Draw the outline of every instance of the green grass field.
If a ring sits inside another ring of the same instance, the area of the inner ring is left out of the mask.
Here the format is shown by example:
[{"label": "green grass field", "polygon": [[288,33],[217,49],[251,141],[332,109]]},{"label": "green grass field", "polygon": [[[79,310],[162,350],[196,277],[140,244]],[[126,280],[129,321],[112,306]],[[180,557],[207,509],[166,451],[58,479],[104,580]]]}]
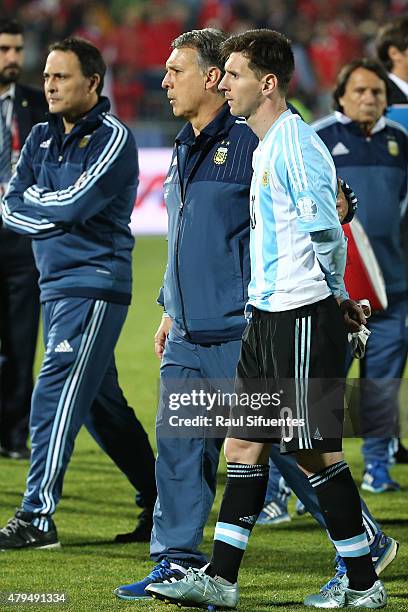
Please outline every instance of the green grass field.
[{"label": "green grass field", "polygon": [[[162,604],[150,602],[125,602],[117,600],[112,594],[113,587],[144,577],[151,568],[147,544],[114,545],[110,542],[116,533],[133,528],[137,512],[133,502],[133,491],[127,481],[84,431],[79,436],[73,458],[66,477],[63,497],[55,517],[63,547],[57,551],[27,551],[0,554],[0,592],[66,592],[69,600],[68,604],[51,606],[67,611],[100,610],[109,611],[139,609],[153,611],[165,609]],[[301,604],[305,595],[315,591],[332,573],[333,552],[325,534],[310,517],[297,518],[281,526],[256,528],[246,555],[240,579],[241,595],[239,610],[259,612],[276,609],[290,611],[305,609]],[[155,301],[164,266],[166,244],[163,238],[140,238],[136,244],[134,270],[134,299],[117,351],[117,362],[122,386],[130,402],[150,433],[152,443],[158,384],[158,362],[153,353],[153,336],[160,317],[160,310]],[[403,492],[374,496],[366,493],[366,501],[387,532],[402,543],[398,559],[383,573],[390,599],[388,611],[408,611],[408,549],[406,545],[408,533],[408,466],[393,467],[392,475],[403,485]],[[28,463],[0,459],[0,524],[4,524],[20,504]],[[346,441],[346,453],[356,479],[360,480],[362,467],[358,441]],[[223,464],[220,471],[220,487],[210,521],[206,529],[203,550],[210,552],[212,534],[225,477]],[[26,605],[0,606],[12,610],[44,610],[48,605]]]}]

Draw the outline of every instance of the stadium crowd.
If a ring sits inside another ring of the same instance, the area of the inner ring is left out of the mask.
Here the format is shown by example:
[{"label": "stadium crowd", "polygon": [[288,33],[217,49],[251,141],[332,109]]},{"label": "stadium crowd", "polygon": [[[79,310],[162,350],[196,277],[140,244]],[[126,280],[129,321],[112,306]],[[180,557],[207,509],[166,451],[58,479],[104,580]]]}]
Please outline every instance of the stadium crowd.
[{"label": "stadium crowd", "polygon": [[168,55],[171,40],[183,32],[194,28],[217,27],[229,33],[237,33],[257,27],[266,27],[282,31],[292,40],[297,68],[289,93],[302,101],[316,118],[330,111],[330,91],[341,66],[357,57],[371,53],[375,36],[379,26],[388,18],[402,13],[406,8],[406,0],[277,0],[273,2],[266,0],[97,0],[85,3],[75,0],[48,2],[44,0],[4,0],[2,13],[20,19],[26,28],[26,69],[30,74],[30,80],[38,84],[48,44],[73,34],[84,36],[100,48],[111,70],[113,98],[118,116],[128,122],[149,118],[155,120],[170,119],[169,110],[159,90],[164,64]]}]

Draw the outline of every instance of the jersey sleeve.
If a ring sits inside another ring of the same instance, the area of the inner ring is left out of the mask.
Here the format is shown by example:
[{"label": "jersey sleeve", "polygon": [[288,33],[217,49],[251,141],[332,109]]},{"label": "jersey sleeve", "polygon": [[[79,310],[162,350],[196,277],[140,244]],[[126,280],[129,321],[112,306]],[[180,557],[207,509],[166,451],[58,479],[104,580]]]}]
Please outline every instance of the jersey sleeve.
[{"label": "jersey sleeve", "polygon": [[336,196],[337,184],[335,167],[329,152],[319,137],[310,127],[305,124],[293,120],[286,122],[281,134],[282,142],[282,151],[281,162],[278,167],[280,175],[279,179],[289,194],[297,215],[297,224],[299,231],[307,233],[332,229],[339,227],[339,221],[336,209]]}]

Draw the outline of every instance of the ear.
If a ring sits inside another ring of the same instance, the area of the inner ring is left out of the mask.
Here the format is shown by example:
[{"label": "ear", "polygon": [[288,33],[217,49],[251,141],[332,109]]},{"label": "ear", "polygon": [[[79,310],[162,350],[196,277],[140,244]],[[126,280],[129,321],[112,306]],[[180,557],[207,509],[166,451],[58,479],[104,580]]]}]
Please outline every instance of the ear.
[{"label": "ear", "polygon": [[94,93],[98,87],[100,83],[101,79],[99,74],[96,73],[90,77],[89,80],[89,93]]},{"label": "ear", "polygon": [[222,76],[222,72],[219,68],[214,66],[214,67],[209,68],[206,75],[205,88],[206,89],[210,90],[211,89],[215,89],[218,93],[218,85],[220,81]]},{"label": "ear", "polygon": [[266,75],[265,75],[262,80],[263,80],[262,87],[262,94],[265,95],[269,95],[278,88],[278,80],[275,74],[271,73]]},{"label": "ear", "polygon": [[401,56],[401,51],[394,45],[390,45],[388,49],[388,56],[392,63],[397,63]]}]

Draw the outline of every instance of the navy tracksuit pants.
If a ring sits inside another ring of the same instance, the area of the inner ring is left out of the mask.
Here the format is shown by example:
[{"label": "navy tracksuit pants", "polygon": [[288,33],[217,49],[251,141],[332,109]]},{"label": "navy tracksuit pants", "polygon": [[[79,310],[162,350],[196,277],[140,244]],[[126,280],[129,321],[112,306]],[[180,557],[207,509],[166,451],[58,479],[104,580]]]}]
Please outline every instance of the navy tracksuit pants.
[{"label": "navy tracksuit pants", "polygon": [[400,387],[400,381],[405,367],[408,349],[408,302],[404,298],[391,304],[384,312],[373,315],[368,322],[368,327],[372,333],[367,343],[366,355],[360,363],[360,404],[361,426],[364,439],[362,450],[366,466],[377,462],[388,463],[389,445],[393,436],[398,436],[398,422],[399,404],[398,395]]},{"label": "navy tracksuit pants", "polygon": [[[156,462],[156,478],[158,494],[154,512],[154,524],[151,542],[151,558],[157,562],[165,558],[195,566],[203,566],[206,562],[206,558],[198,549],[201,543],[204,529],[214,500],[216,489],[216,476],[223,439],[209,438],[171,438],[162,434],[163,422],[168,415],[166,380],[177,380],[178,384],[185,382],[187,388],[196,379],[208,380],[234,379],[240,350],[240,340],[209,345],[194,344],[186,341],[177,332],[173,324],[167,339],[160,370],[161,385],[156,427],[158,454]],[[200,414],[198,407],[196,414]]]},{"label": "navy tracksuit pants", "polygon": [[64,298],[43,303],[43,321],[45,345],[46,349],[40,373],[33,392],[30,423],[30,430],[32,450],[31,461],[23,503],[23,509],[42,516],[53,515],[61,495],[64,475],[73,451],[75,439],[82,425],[86,426],[91,434],[127,477],[140,494],[140,505],[152,507],[156,496],[154,473],[154,456],[146,433],[125,399],[119,386],[114,357],[114,349],[127,314],[128,306],[87,298]]}]

